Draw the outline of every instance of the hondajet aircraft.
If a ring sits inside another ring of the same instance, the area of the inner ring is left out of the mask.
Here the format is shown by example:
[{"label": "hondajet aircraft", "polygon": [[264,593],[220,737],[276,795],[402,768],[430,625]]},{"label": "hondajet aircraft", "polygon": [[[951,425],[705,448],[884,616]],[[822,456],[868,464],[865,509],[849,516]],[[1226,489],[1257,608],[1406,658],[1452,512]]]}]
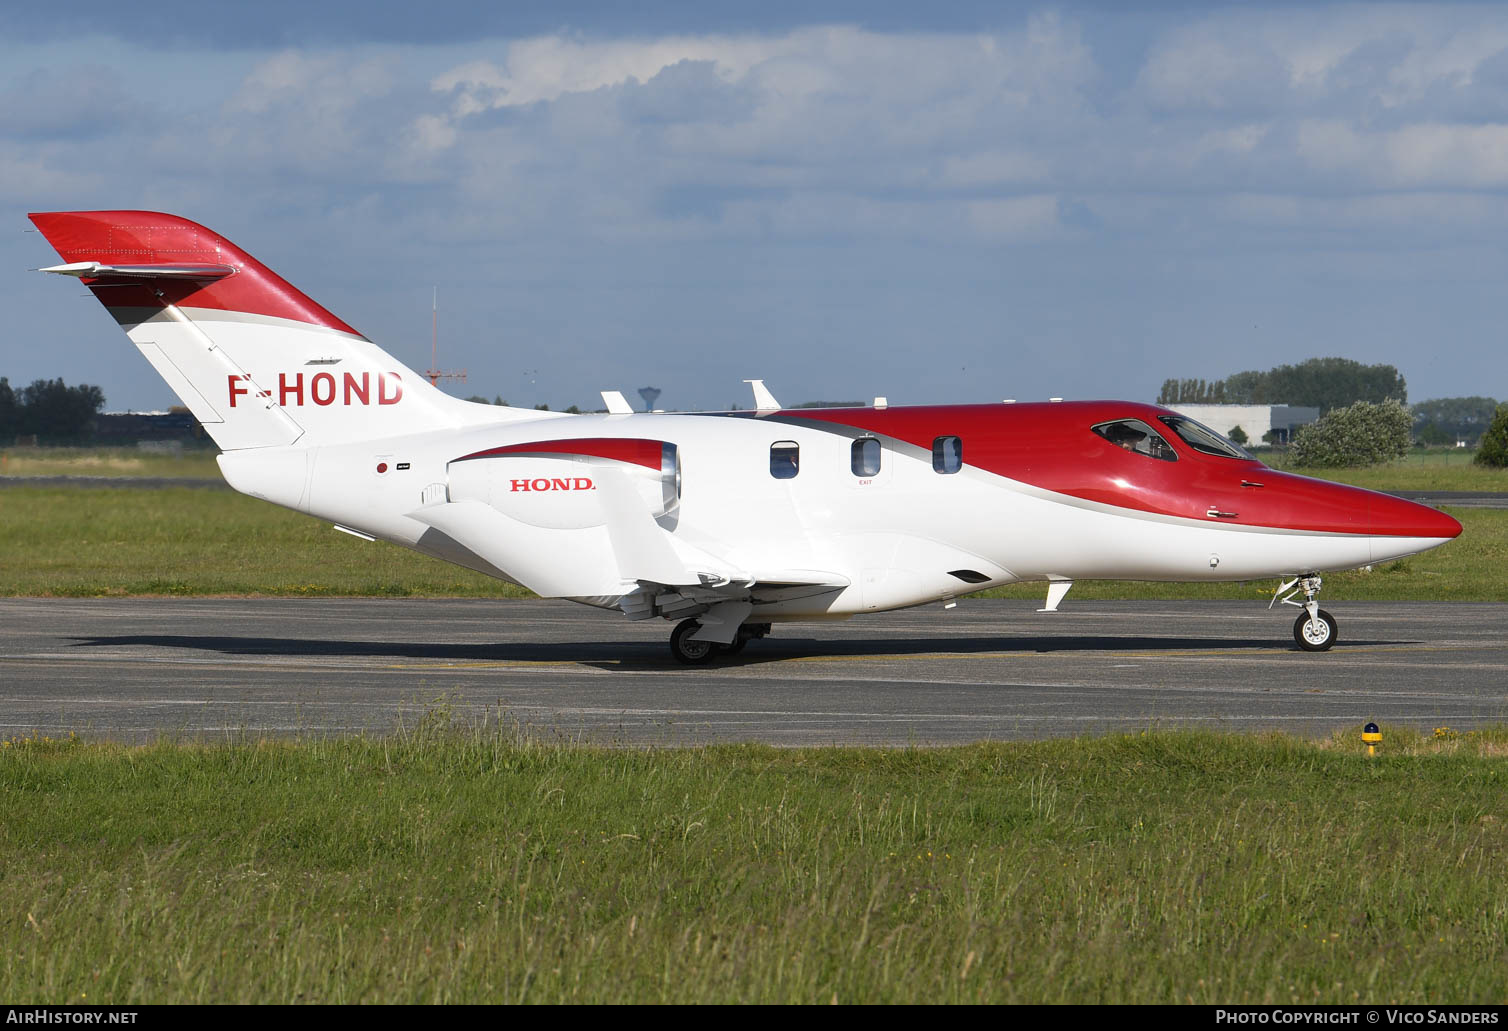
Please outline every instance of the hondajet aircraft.
[{"label": "hondajet aircraft", "polygon": [[1317,605],[1322,573],[1396,559],[1440,545],[1460,534],[1460,523],[1439,511],[1387,495],[1274,471],[1210,429],[1165,407],[1118,401],[1021,403],[783,410],[758,380],[752,412],[633,413],[617,392],[604,392],[608,414],[570,415],[472,403],[449,397],[225,238],[187,219],[146,210],[32,213],[30,217],[65,262],[41,270],[79,278],[220,446],[225,479],[243,493],[313,515],[359,537],[385,540],[522,585],[537,594],[620,611],[631,619],[676,619],[670,649],[681,663],[702,663],[739,649],[780,621],[831,619],[922,604],[1017,581],[1044,581],[1051,612],[1076,579],[1283,581],[1273,598],[1300,607],[1293,634],[1300,648],[1322,652],[1337,640],[1336,620]]}]

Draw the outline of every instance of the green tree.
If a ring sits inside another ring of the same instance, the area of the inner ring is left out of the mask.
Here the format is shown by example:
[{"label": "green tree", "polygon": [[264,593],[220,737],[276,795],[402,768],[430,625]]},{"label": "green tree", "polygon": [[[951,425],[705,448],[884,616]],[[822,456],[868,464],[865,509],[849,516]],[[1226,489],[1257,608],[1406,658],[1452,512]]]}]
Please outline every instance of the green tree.
[{"label": "green tree", "polygon": [[1231,441],[1243,447],[1248,444],[1249,438],[1245,431],[1238,425],[1233,428],[1228,436]]},{"label": "green tree", "polygon": [[1454,435],[1436,423],[1431,422],[1420,425],[1416,422],[1415,434],[1420,444],[1427,446],[1447,446],[1453,443],[1456,439]]},{"label": "green tree", "polygon": [[1322,413],[1363,400],[1378,404],[1390,399],[1406,402],[1406,382],[1394,366],[1382,364],[1368,366],[1349,359],[1331,357],[1310,359],[1296,365],[1281,365],[1265,372],[1250,370],[1210,383],[1200,380],[1166,380],[1158,403],[1285,404],[1320,408]]},{"label": "green tree", "polygon": [[1236,404],[1287,403],[1282,401],[1272,402],[1265,395],[1265,387],[1266,377],[1270,374],[1254,371],[1239,372],[1227,378],[1223,382],[1228,403]]},{"label": "green tree", "polygon": [[1481,437],[1493,420],[1498,406],[1497,401],[1488,397],[1475,396],[1432,399],[1413,405],[1414,431],[1421,441],[1449,443],[1462,439],[1474,444]]},{"label": "green tree", "polygon": [[19,393],[19,433],[36,434],[39,439],[53,442],[86,440],[94,434],[95,417],[104,405],[105,399],[100,387],[84,384],[69,388],[61,378],[54,380],[36,380]]},{"label": "green tree", "polygon": [[1188,379],[1182,380],[1170,379],[1163,382],[1157,403],[1162,404],[1211,404],[1224,403],[1226,399],[1224,382],[1209,383],[1202,379]]},{"label": "green tree", "polygon": [[14,391],[5,377],[0,377],[0,444],[6,444],[11,442],[20,429],[20,415]]},{"label": "green tree", "polygon": [[1492,422],[1482,438],[1475,460],[1479,464],[1496,467],[1508,467],[1508,401],[1497,406]]},{"label": "green tree", "polygon": [[1410,445],[1411,415],[1402,403],[1394,399],[1378,404],[1360,401],[1346,407],[1333,409],[1317,422],[1300,428],[1295,435],[1291,451],[1295,463],[1302,466],[1321,467],[1365,466],[1392,460],[1407,454]]}]

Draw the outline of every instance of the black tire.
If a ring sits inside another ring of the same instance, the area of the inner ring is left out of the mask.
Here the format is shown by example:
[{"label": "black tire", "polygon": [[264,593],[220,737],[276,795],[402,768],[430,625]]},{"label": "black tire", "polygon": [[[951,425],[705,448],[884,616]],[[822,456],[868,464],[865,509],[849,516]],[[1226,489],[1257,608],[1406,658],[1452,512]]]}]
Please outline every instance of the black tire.
[{"label": "black tire", "polygon": [[1317,611],[1317,620],[1311,629],[1310,618],[1307,612],[1299,616],[1294,625],[1293,632],[1295,640],[1302,650],[1316,652],[1329,650],[1338,638],[1338,630],[1336,620],[1326,611],[1321,609]]},{"label": "black tire", "polygon": [[711,662],[717,652],[717,645],[712,642],[691,640],[689,636],[701,627],[696,619],[687,619],[677,625],[670,638],[670,649],[677,662],[689,665],[702,665]]},{"label": "black tire", "polygon": [[719,654],[730,655],[735,655],[741,652],[748,642],[749,638],[741,634],[732,643],[726,644],[718,644],[716,647]]}]

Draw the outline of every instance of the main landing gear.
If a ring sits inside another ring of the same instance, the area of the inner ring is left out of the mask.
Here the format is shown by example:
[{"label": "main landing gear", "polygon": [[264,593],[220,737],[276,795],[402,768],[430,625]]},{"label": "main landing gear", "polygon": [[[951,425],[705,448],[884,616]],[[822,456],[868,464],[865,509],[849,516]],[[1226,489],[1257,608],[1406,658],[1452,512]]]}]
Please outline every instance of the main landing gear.
[{"label": "main landing gear", "polygon": [[732,655],[741,652],[749,640],[767,636],[771,628],[769,623],[744,624],[740,627],[733,642],[726,644],[694,639],[691,637],[702,625],[695,619],[685,619],[676,626],[670,638],[670,651],[678,662],[689,665],[701,665],[709,663],[718,655]]},{"label": "main landing gear", "polygon": [[[1330,613],[1318,607],[1317,599],[1322,583],[1321,577],[1315,574],[1309,574],[1284,583],[1279,586],[1269,607],[1279,602],[1306,610],[1296,619],[1293,629],[1295,641],[1303,651],[1325,651],[1331,649],[1338,637],[1337,622]],[[1300,592],[1306,597],[1304,603],[1292,600]]]}]

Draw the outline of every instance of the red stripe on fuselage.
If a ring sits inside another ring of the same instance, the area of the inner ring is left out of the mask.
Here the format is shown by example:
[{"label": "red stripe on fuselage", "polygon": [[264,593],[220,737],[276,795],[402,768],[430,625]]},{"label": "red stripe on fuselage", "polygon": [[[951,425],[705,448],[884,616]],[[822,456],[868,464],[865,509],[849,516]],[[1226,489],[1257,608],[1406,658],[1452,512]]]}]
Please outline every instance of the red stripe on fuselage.
[{"label": "red stripe on fuselage", "polygon": [[572,455],[606,459],[640,465],[655,470],[661,470],[663,441],[629,438],[575,438],[532,442],[498,447],[472,453],[453,460],[458,461],[513,455],[527,455],[545,457],[556,455]]},{"label": "red stripe on fuselage", "polygon": [[[1131,402],[1074,402],[780,411],[774,418],[780,422],[836,424],[899,440],[929,451],[938,437],[959,436],[964,464],[1049,491],[1112,506],[1227,525],[1382,536],[1452,538],[1460,534],[1460,523],[1435,509],[1373,491],[1275,471],[1258,461],[1207,455],[1188,446],[1158,418],[1176,413],[1160,406]],[[1125,450],[1092,432],[1093,425],[1120,419],[1138,419],[1156,428],[1175,448],[1179,459],[1172,463]],[[1210,510],[1235,514],[1234,518],[1209,517]]]},{"label": "red stripe on fuselage", "polygon": [[359,336],[353,329],[229,241],[198,224],[176,216],[156,212],[123,210],[105,211],[33,213],[29,217],[65,262],[97,261],[103,264],[132,265],[207,263],[232,266],[236,272],[218,280],[149,279],[142,281],[83,280],[108,309],[129,308],[161,309],[165,305],[250,313],[297,321]]}]

